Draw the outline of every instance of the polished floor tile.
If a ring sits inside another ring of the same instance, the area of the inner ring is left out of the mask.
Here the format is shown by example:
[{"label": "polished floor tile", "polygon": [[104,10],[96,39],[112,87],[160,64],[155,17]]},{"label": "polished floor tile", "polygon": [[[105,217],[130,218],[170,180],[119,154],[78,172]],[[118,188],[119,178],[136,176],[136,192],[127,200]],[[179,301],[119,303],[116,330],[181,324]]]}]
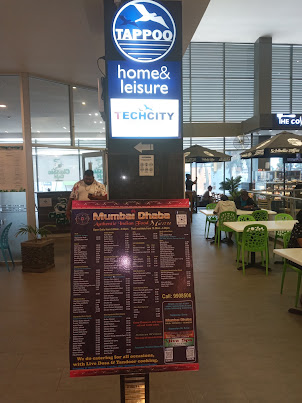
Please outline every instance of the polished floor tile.
[{"label": "polished floor tile", "polygon": [[[204,217],[201,213],[193,216],[192,237],[200,369],[196,372],[154,373],[150,375],[150,396],[153,403],[244,402],[300,402],[302,398],[302,387],[299,370],[302,357],[302,317],[291,315],[287,311],[294,303],[296,284],[296,273],[288,272],[285,279],[284,294],[280,295],[282,265],[273,263],[272,252],[270,265],[272,269],[268,277],[259,269],[247,269],[245,277],[236,267],[236,248],[224,245],[219,248],[206,240],[203,234]],[[1,297],[0,312],[0,403],[66,403],[119,402],[119,376],[70,378],[68,367],[70,274],[69,265],[70,238],[56,240],[56,266],[52,271],[36,274],[22,272],[19,266],[9,274],[1,264],[0,269],[0,293]]]}]

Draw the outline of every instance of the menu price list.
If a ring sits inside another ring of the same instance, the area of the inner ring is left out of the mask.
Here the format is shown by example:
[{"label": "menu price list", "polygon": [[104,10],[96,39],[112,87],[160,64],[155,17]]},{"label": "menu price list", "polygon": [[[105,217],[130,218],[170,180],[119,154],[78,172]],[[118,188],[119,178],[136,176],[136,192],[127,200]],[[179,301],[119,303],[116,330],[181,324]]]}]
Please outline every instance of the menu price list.
[{"label": "menu price list", "polygon": [[169,370],[198,370],[193,273],[189,221],[186,200],[174,201],[175,207],[165,201],[153,201],[148,207],[136,201],[135,206],[127,206],[127,202],[121,202],[113,209],[110,202],[78,202],[73,206],[72,225],[71,302],[70,351],[70,364],[71,376],[82,376],[115,373],[162,371]]}]

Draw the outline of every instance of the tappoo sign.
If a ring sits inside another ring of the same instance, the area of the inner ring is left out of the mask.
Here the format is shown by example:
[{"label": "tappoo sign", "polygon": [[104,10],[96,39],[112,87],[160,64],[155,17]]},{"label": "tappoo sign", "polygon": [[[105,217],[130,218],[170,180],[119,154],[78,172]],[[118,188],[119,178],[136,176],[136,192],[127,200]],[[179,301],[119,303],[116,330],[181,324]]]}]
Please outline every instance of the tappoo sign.
[{"label": "tappoo sign", "polygon": [[172,50],[176,36],[176,27],[173,19],[170,13],[163,5],[151,0],[134,0],[127,3],[119,9],[113,21],[112,28],[112,34],[115,45],[121,54],[132,61],[143,63],[149,63],[157,61],[166,56]]}]

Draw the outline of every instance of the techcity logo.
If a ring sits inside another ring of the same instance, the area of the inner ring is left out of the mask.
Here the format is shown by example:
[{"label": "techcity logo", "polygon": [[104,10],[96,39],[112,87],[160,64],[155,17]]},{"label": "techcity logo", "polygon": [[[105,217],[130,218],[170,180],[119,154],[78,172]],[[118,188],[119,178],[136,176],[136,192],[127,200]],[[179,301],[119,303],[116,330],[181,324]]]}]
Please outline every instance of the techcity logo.
[{"label": "techcity logo", "polygon": [[153,120],[162,120],[160,121],[168,120],[172,120],[174,116],[174,112],[156,112],[146,105],[142,105],[144,106],[137,111],[114,111],[114,115],[117,120],[144,120],[148,121]]},{"label": "techcity logo", "polygon": [[137,62],[146,63],[157,61],[167,55],[173,47],[176,36],[176,29],[174,21],[171,15],[165,7],[158,3],[152,0],[134,0],[127,3],[119,9],[113,21],[112,30],[113,39],[119,51],[128,58]]},{"label": "techcity logo", "polygon": [[281,125],[291,125],[302,126],[302,116],[300,115],[299,114],[298,118],[296,114],[286,114],[280,113],[276,115],[278,119],[278,123]]}]

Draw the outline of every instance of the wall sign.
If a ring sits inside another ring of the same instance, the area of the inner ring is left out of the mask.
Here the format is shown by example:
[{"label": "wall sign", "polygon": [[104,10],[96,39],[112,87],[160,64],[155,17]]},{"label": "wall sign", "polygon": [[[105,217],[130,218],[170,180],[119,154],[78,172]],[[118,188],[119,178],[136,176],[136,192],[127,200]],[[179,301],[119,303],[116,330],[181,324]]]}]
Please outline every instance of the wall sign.
[{"label": "wall sign", "polygon": [[302,114],[287,114],[280,113],[273,115],[273,127],[276,128],[298,129],[302,128]]},{"label": "wall sign", "polygon": [[137,62],[148,63],[158,60],[166,56],[170,51],[174,44],[176,35],[176,29],[174,21],[171,15],[163,5],[151,0],[135,0],[127,3],[119,9],[114,19],[112,29],[112,33],[115,44],[123,56]]},{"label": "wall sign", "polygon": [[24,189],[26,185],[25,164],[25,158],[23,146],[0,146],[0,190],[20,190]]},{"label": "wall sign", "polygon": [[111,138],[181,138],[181,99],[182,95],[181,52],[170,59],[171,53],[175,52],[180,45],[178,39],[181,34],[181,27],[177,28],[172,15],[167,8],[153,0],[133,0],[118,9],[113,19],[111,30],[112,41],[122,60],[107,58],[109,113],[109,132]]},{"label": "wall sign", "polygon": [[139,176],[154,176],[154,155],[139,155]]},{"label": "wall sign", "polygon": [[175,200],[80,202],[73,202],[72,218],[71,302],[70,361],[70,373],[71,377],[107,374],[117,374],[139,372],[183,370],[198,370],[194,288],[190,230],[190,219],[188,213],[188,200]]}]

